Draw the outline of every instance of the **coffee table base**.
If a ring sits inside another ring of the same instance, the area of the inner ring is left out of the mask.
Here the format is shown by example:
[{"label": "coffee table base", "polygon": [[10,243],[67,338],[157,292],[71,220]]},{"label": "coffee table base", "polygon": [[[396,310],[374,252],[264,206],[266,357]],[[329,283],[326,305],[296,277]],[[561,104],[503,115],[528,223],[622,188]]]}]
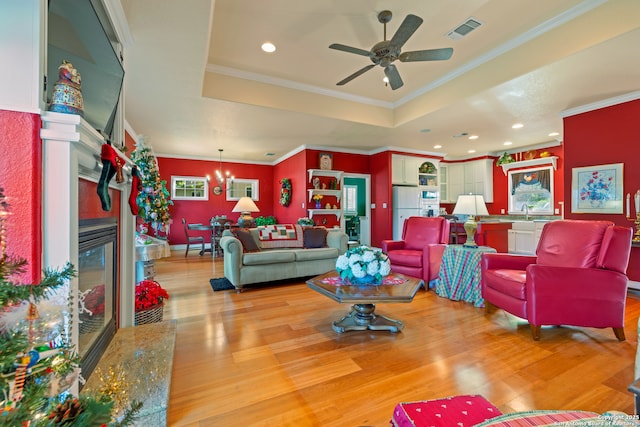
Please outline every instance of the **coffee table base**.
[{"label": "coffee table base", "polygon": [[404,326],[402,322],[380,315],[375,314],[375,304],[354,304],[350,313],[338,321],[332,322],[332,327],[335,332],[340,333],[351,331],[376,330],[387,330],[393,332],[399,332]]}]

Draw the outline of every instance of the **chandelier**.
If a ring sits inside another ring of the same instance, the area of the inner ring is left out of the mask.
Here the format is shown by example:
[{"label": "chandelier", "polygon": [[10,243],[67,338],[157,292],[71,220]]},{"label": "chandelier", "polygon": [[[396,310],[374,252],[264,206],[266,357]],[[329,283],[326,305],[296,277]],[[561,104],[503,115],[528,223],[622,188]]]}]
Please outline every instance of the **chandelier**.
[{"label": "chandelier", "polygon": [[232,176],[229,171],[223,173],[222,166],[222,155],[223,149],[218,149],[219,153],[219,169],[215,171],[216,177],[217,185],[213,187],[212,192],[216,195],[222,194],[225,188],[225,181],[230,180],[232,185],[234,178],[233,174]]}]

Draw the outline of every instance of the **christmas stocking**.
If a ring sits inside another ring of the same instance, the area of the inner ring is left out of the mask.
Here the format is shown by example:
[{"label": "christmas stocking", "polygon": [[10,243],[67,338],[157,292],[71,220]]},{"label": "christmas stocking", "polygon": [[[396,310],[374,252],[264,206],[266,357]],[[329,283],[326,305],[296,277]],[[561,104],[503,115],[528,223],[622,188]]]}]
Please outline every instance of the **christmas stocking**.
[{"label": "christmas stocking", "polygon": [[137,166],[133,166],[132,171],[132,175],[131,192],[128,201],[130,208],[131,212],[134,216],[138,216],[139,208],[137,204],[137,197],[139,193],[142,189],[142,184]]},{"label": "christmas stocking", "polygon": [[118,157],[115,151],[111,145],[106,143],[101,146],[101,159],[103,166],[97,189],[97,193],[100,199],[103,211],[110,211],[111,207],[111,201],[108,191],[109,183],[116,173],[118,164],[116,160]]}]

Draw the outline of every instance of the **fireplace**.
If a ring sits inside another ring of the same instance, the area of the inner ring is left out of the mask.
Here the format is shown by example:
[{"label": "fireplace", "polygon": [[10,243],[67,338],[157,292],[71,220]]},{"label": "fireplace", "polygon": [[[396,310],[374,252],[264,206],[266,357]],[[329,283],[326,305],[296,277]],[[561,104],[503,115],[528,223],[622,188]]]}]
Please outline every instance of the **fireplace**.
[{"label": "fireplace", "polygon": [[81,359],[81,371],[84,378],[88,378],[116,332],[116,310],[118,251],[117,238],[118,229],[117,218],[113,217],[104,218],[79,220],[78,271],[78,315],[79,319],[78,332],[78,354]]}]

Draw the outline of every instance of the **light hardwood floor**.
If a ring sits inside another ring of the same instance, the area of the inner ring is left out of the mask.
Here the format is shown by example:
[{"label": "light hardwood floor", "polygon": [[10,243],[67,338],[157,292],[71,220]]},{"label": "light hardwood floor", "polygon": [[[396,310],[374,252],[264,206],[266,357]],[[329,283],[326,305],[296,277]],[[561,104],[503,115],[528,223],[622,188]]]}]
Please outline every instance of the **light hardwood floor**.
[{"label": "light hardwood floor", "polygon": [[626,388],[633,380],[640,299],[632,294],[628,297],[625,330],[627,341],[618,342],[611,329],[543,328],[541,341],[532,341],[528,325],[499,310],[487,318],[483,310],[466,303],[446,300],[429,291],[420,290],[411,304],[379,304],[376,311],[405,322],[405,329],[397,334],[386,332],[350,332],[338,335],[331,328],[331,322],[342,317],[349,309],[309,289],[302,281],[254,287],[238,294],[233,291],[212,292],[209,278],[224,276],[221,260],[192,253],[186,259],[183,251],[176,251],[172,257],[156,261],[156,279],[171,293],[164,312],[165,319],[177,319],[177,335],[168,419],[170,426],[347,426],[388,426],[395,403],[437,398],[460,394],[481,394],[505,412],[538,409],[575,409],[595,411],[617,410],[633,414],[633,398]]}]

